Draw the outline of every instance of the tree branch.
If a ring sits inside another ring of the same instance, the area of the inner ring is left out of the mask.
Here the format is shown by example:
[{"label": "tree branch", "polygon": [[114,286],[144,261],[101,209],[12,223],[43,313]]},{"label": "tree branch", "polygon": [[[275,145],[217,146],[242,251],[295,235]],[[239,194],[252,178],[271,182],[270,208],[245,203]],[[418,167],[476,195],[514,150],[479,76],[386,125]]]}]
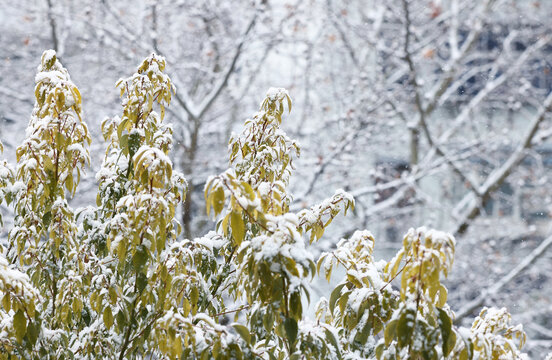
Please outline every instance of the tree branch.
[{"label": "tree branch", "polygon": [[552,91],[544,101],[542,105],[523,139],[516,151],[513,152],[503,165],[496,169],[489,175],[477,194],[475,200],[471,201],[471,205],[464,213],[464,218],[453,233],[457,235],[465,232],[473,219],[479,215],[480,209],[488,200],[491,194],[502,185],[507,178],[526,156],[526,150],[533,146],[533,140],[538,130],[539,126],[543,121],[548,113],[552,110]]},{"label": "tree branch", "polygon": [[493,296],[518,275],[536,262],[552,244],[552,236],[549,236],[536,248],[528,255],[514,268],[507,274],[496,282],[490,287],[481,292],[481,294],[463,307],[456,313],[456,317],[454,321],[455,324],[459,324],[461,320],[470,315],[475,310],[485,304],[489,297]]},{"label": "tree branch", "polygon": [[344,30],[342,29],[340,25],[337,21],[333,12],[333,8],[331,0],[327,0],[327,4],[328,16],[331,22],[334,27],[338,32],[344,45],[348,52],[356,68],[359,68],[359,63],[354,49],[347,37]]},{"label": "tree branch", "polygon": [[[57,53],[59,50],[59,42],[57,34],[57,24],[55,18],[53,14],[53,7],[52,2],[51,0],[47,0],[48,9],[47,13],[49,22],[50,24],[52,41],[53,45],[53,49]],[[58,53],[58,57],[62,56]]]},{"label": "tree branch", "polygon": [[181,90],[179,95],[178,91],[175,95],[178,102],[186,111],[192,120],[199,121],[217,98],[226,86],[230,77],[234,71],[238,60],[242,52],[243,45],[244,45],[248,35],[253,28],[259,12],[255,12],[254,16],[250,22],[236,47],[233,57],[223,76],[201,103],[196,107],[189,95],[185,90]]},{"label": "tree branch", "polygon": [[[486,15],[495,1],[496,0],[486,0],[482,5],[482,10],[478,17],[478,21],[477,22],[468,35],[466,40],[463,44],[460,49],[455,48],[455,36],[451,34],[451,47],[452,51],[451,62],[444,67],[449,70],[447,70],[445,77],[437,84],[433,87],[432,94],[428,97],[431,99],[424,111],[428,114],[432,113],[435,109],[441,97],[446,91],[455,78],[458,68],[459,63],[464,59],[468,52],[472,49],[479,37],[483,28],[483,22],[482,18]],[[455,23],[457,16],[453,8],[452,20],[453,22],[451,28],[456,27]],[[459,6],[453,2],[453,6]]]},{"label": "tree branch", "polygon": [[[410,17],[410,13],[407,0],[402,0],[403,10],[405,14],[405,29],[404,58],[408,65],[410,74],[410,82],[414,88],[415,96],[415,102],[419,117],[419,121],[417,125],[411,129],[412,143],[411,147],[412,165],[418,164],[418,139],[419,133],[418,126],[421,126],[429,145],[435,149],[436,153],[444,158],[456,174],[478,195],[478,184],[468,177],[459,167],[434,141],[429,130],[426,119],[429,114],[433,111],[434,107],[429,108],[424,108],[420,92],[420,87],[418,82],[416,69],[410,52],[411,30],[412,23]],[[441,94],[442,95],[453,78],[454,74],[452,72],[449,80],[442,83],[443,88]],[[463,53],[467,52],[472,45],[463,48]],[[490,4],[491,0],[486,1]]]}]

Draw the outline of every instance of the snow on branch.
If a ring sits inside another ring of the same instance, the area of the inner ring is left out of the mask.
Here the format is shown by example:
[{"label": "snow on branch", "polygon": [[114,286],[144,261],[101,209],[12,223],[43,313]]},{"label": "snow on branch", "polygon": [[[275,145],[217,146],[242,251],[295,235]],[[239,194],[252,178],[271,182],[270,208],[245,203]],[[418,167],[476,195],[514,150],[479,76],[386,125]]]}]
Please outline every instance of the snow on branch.
[{"label": "snow on branch", "polygon": [[507,274],[501,278],[488,288],[482,291],[480,295],[462,307],[456,314],[455,323],[460,323],[460,321],[471,314],[476,309],[485,304],[488,300],[494,296],[505,286],[511,281],[525,270],[534,264],[545,252],[552,244],[552,236],[549,236],[536,248],[529,254],[516,266]]}]

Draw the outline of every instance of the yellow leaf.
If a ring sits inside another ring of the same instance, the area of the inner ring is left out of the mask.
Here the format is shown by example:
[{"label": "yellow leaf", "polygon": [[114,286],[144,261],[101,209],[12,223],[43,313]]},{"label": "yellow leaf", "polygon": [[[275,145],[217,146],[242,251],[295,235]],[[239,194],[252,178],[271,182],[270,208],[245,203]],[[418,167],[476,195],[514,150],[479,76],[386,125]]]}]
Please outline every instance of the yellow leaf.
[{"label": "yellow leaf", "polygon": [[245,225],[242,218],[241,214],[236,212],[232,212],[230,222],[231,220],[232,236],[235,241],[237,245],[240,245],[243,240],[245,236]]},{"label": "yellow leaf", "polygon": [[220,214],[224,207],[225,200],[225,196],[223,188],[220,185],[214,192],[212,196],[212,203],[215,214],[216,215]]}]

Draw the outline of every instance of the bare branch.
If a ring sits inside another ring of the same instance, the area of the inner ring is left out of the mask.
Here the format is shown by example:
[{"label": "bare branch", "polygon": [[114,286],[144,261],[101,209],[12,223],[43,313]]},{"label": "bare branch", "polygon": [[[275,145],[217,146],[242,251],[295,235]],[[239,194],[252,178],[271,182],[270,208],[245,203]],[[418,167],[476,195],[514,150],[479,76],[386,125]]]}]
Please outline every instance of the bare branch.
[{"label": "bare branch", "polygon": [[[57,32],[57,25],[56,20],[53,13],[53,7],[52,2],[51,0],[47,0],[48,10],[47,14],[48,16],[49,21],[51,30],[51,34],[53,46],[53,50],[54,50],[59,53],[59,42]],[[57,55],[60,56],[60,54]]]},{"label": "bare branch", "polygon": [[526,155],[526,150],[531,148],[534,144],[533,141],[540,125],[547,115],[552,109],[552,93],[550,93],[544,101],[522,141],[515,152],[514,151],[502,166],[494,170],[487,178],[485,182],[479,190],[476,201],[471,201],[471,205],[466,211],[462,221],[455,231],[455,235],[464,233],[470,225],[471,221],[480,214],[480,207],[484,205],[494,191],[500,187],[511,173],[520,163]]},{"label": "bare branch", "polygon": [[344,45],[348,52],[354,64],[357,69],[359,66],[359,62],[353,47],[347,37],[344,31],[336,19],[333,12],[333,8],[331,0],[327,0],[327,4],[328,14],[331,22],[334,27],[338,32]]},{"label": "bare branch", "polygon": [[550,42],[550,36],[544,36],[525,50],[512,65],[507,68],[507,70],[498,77],[491,81],[487,82],[484,88],[478,92],[462,110],[460,114],[454,119],[454,123],[450,126],[448,130],[441,135],[436,143],[440,145],[446,142],[464,123],[479,104],[495,90],[509,79],[513,75],[517,73],[522,65],[537,51]]},{"label": "bare branch", "polygon": [[175,94],[177,101],[185,110],[193,121],[199,121],[217,98],[226,86],[230,77],[234,71],[237,62],[248,35],[253,28],[257,18],[258,14],[256,11],[254,15],[236,47],[233,57],[223,76],[201,103],[196,107],[186,90],[180,87],[181,90]]},{"label": "bare branch", "polygon": [[243,46],[245,43],[247,36],[253,28],[258,14],[256,11],[255,14],[249,24],[240,41],[237,46],[233,57],[231,62],[226,71],[223,77],[219,82],[214,88],[209,95],[206,96],[203,102],[199,105],[197,115],[196,113],[196,118],[201,118],[203,115],[209,108],[216,99],[227,84],[230,77],[234,70],[239,57],[242,51]]},{"label": "bare branch", "polygon": [[[418,82],[416,69],[409,49],[409,45],[411,40],[411,22],[409,9],[407,0],[402,0],[403,8],[405,15],[405,29],[406,33],[404,46],[405,58],[410,71],[410,81],[414,88],[415,96],[415,102],[419,117],[419,124],[422,128],[429,145],[434,148],[437,154],[444,157],[453,170],[474,192],[478,194],[478,184],[468,177],[447,155],[444,150],[439,147],[433,140],[428,127],[426,119],[429,113],[434,110],[424,109],[420,92],[420,87]],[[411,129],[412,143],[412,161],[413,165],[417,164],[417,146],[419,130],[418,132],[418,125]],[[443,86],[449,86],[446,82]],[[468,51],[469,47],[464,50]],[[452,82],[452,74],[450,80]]]},{"label": "bare branch", "polygon": [[[429,97],[431,99],[425,109],[426,114],[430,114],[434,111],[437,104],[454,79],[458,70],[458,65],[464,58],[468,52],[472,49],[479,37],[483,28],[483,19],[495,1],[496,0],[487,0],[482,4],[482,8],[481,12],[477,18],[477,22],[470,32],[460,49],[455,49],[455,42],[456,30],[452,30],[454,35],[451,35],[452,42],[451,45],[452,51],[451,62],[446,67],[448,70],[442,80],[434,86],[434,89]],[[451,27],[457,27],[457,24],[453,23]],[[452,3],[453,7],[459,5]],[[451,19],[455,19],[454,13]]]},{"label": "bare branch", "polygon": [[529,254],[514,268],[507,274],[496,282],[490,287],[482,291],[480,295],[468,303],[460,310],[456,313],[456,317],[454,321],[457,325],[463,319],[471,314],[475,310],[485,304],[486,301],[491,297],[496,294],[506,285],[517,276],[536,262],[552,244],[552,236],[549,236],[536,248]]}]

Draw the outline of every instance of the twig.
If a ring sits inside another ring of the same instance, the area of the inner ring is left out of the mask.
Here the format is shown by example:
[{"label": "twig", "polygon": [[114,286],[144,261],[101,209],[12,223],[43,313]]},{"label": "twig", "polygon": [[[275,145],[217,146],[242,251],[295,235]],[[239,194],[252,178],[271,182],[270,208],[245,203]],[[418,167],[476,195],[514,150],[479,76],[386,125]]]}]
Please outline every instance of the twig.
[{"label": "twig", "polygon": [[528,255],[514,268],[507,274],[496,282],[490,287],[482,291],[480,295],[468,303],[457,312],[454,322],[455,324],[459,324],[461,320],[470,315],[473,311],[487,302],[489,298],[501,290],[506,285],[517,276],[536,262],[552,244],[552,236],[549,236],[536,248]]}]

